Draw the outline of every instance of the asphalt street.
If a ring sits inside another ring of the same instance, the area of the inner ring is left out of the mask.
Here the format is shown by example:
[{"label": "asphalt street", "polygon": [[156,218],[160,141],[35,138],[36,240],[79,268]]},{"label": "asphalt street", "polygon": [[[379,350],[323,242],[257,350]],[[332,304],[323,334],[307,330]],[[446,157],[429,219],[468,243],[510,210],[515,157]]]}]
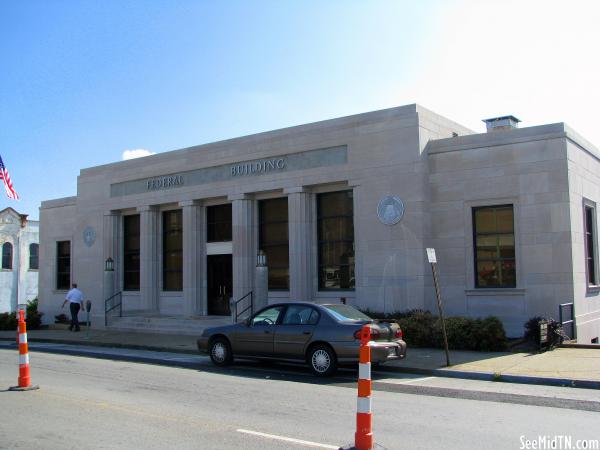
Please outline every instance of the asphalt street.
[{"label": "asphalt street", "polygon": [[[239,363],[228,369],[213,369],[206,357],[116,349],[31,346],[31,382],[40,385],[40,391],[12,392],[5,389],[16,384],[18,372],[15,349],[4,343],[0,348],[0,400],[4,417],[0,424],[0,448],[152,448],[251,449],[333,448],[353,442],[356,405],[355,371],[343,371],[338,377],[323,381],[314,379],[305,368],[253,363]],[[373,401],[375,441],[389,449],[414,448],[520,448],[524,439],[536,439],[540,436],[566,435],[576,439],[600,439],[598,427],[600,401],[597,391],[581,389],[516,385],[404,375],[376,374]]]}]

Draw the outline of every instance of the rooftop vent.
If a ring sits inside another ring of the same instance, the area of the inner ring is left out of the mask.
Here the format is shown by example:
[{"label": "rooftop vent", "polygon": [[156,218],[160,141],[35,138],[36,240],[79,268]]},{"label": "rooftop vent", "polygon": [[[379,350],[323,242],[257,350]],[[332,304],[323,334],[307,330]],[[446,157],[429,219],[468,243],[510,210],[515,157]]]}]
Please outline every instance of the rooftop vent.
[{"label": "rooftop vent", "polygon": [[487,132],[514,129],[518,128],[518,123],[521,122],[519,119],[511,115],[506,116],[498,117],[483,120],[486,124]]}]

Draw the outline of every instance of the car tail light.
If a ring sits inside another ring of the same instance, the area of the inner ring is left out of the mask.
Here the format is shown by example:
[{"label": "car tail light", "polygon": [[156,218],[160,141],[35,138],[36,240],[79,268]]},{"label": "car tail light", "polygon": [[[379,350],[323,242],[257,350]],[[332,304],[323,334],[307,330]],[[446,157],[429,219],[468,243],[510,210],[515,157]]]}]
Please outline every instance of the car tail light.
[{"label": "car tail light", "polygon": [[[380,333],[379,330],[372,328],[370,328],[370,338],[371,340],[375,340],[379,338],[380,337]],[[361,335],[361,328],[354,333],[354,337],[356,340],[360,340],[361,338],[360,333]]]},{"label": "car tail light", "polygon": [[401,339],[403,338],[403,333],[402,328],[401,330],[400,328],[396,330],[394,335],[395,335],[396,338]]}]

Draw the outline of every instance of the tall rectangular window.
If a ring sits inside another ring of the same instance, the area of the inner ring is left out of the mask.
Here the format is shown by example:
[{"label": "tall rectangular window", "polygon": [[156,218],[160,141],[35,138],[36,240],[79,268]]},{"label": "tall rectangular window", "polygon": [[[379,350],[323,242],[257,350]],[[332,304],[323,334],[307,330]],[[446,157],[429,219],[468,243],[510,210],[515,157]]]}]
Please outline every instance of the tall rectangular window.
[{"label": "tall rectangular window", "polygon": [[163,291],[181,291],[183,286],[182,279],[182,272],[183,254],[182,249],[183,245],[182,226],[182,210],[176,210],[174,211],[167,211],[163,213]]},{"label": "tall rectangular window", "polygon": [[355,286],[355,265],[354,242],[353,211],[353,191],[347,191],[318,194],[317,199],[318,255],[318,262],[319,290],[337,290],[342,289],[353,290]]},{"label": "tall rectangular window", "polygon": [[586,262],[587,282],[588,286],[596,286],[599,284],[598,275],[598,256],[596,235],[597,231],[596,218],[596,207],[590,204],[584,204],[584,222],[585,244],[585,254]]},{"label": "tall rectangular window", "polygon": [[123,217],[123,290],[136,291],[140,289],[140,214],[136,215],[128,215]]},{"label": "tall rectangular window", "polygon": [[516,288],[516,280],[515,242],[514,229],[514,214],[513,205],[494,206],[473,208],[474,260],[475,258],[475,288]]},{"label": "tall rectangular window", "polygon": [[71,250],[70,241],[58,241],[56,248],[56,290],[66,290],[70,289],[70,277],[71,255]]},{"label": "tall rectangular window", "polygon": [[285,198],[263,200],[259,202],[259,248],[265,252],[267,258],[268,272],[268,288],[271,290],[289,290],[289,249],[288,226],[288,200],[286,196]]},{"label": "tall rectangular window", "polygon": [[29,247],[29,269],[32,270],[38,270],[39,268],[39,244],[35,243],[31,243]]},{"label": "tall rectangular window", "polygon": [[9,242],[5,242],[2,246],[2,269],[11,270],[12,270],[13,251],[13,247],[11,243]]},{"label": "tall rectangular window", "polygon": [[232,204],[225,204],[223,205],[210,206],[206,208],[207,214],[207,242],[224,242],[232,240]]}]

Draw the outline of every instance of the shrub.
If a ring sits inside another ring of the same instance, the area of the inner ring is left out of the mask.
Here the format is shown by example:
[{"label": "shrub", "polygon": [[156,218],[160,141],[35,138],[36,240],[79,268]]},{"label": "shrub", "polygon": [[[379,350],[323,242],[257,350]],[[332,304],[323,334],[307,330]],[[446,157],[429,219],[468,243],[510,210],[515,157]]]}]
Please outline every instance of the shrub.
[{"label": "shrub", "polygon": [[539,346],[539,322],[544,318],[540,316],[536,316],[529,319],[524,325],[525,331],[524,338],[534,342]]},{"label": "shrub", "polygon": [[27,329],[39,329],[41,326],[43,313],[38,312],[38,299],[36,298],[27,303],[26,311],[26,315]]},{"label": "shrub", "polygon": [[[445,322],[449,348],[457,350],[502,351],[507,349],[507,338],[501,321],[495,317],[490,317],[479,319],[464,317],[447,317]],[[364,313],[375,319],[393,319],[398,321],[404,333],[404,338],[409,346],[443,348],[444,344],[442,328],[440,319],[428,311],[414,310],[384,314],[365,310]]]},{"label": "shrub", "polygon": [[436,319],[429,311],[412,311],[410,314],[403,317],[398,320],[408,342],[412,345],[418,347],[436,347],[435,324]]},{"label": "shrub", "polygon": [[0,330],[12,330],[16,331],[18,322],[17,323],[16,313],[12,312],[14,313],[0,313]]},{"label": "shrub", "polygon": [[[43,314],[37,311],[38,301],[39,300],[35,299],[27,303],[26,310],[26,319],[27,329],[38,329],[41,325],[41,318]],[[18,317],[16,311],[11,313],[4,313],[0,314],[0,330],[17,330],[18,324]]]},{"label": "shrub", "polygon": [[507,341],[506,334],[501,321],[497,317],[489,317],[478,320],[479,328],[478,332],[479,336],[478,350],[487,351],[503,351],[507,349]]}]

